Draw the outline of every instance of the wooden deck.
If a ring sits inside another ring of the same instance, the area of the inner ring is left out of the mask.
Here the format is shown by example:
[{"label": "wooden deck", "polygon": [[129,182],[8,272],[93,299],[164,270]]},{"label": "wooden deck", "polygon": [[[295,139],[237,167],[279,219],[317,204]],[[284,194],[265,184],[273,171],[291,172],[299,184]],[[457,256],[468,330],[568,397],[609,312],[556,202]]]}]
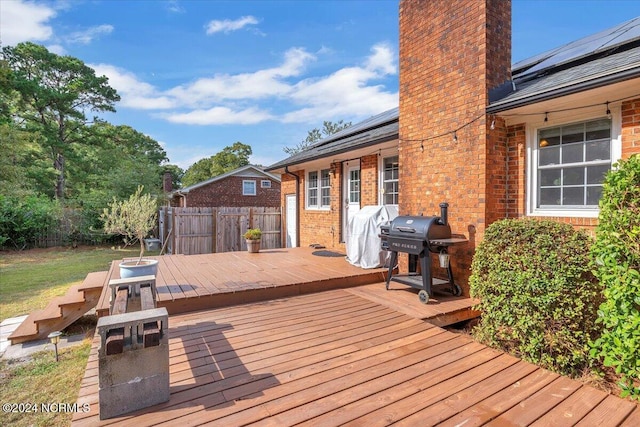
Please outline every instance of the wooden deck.
[{"label": "wooden deck", "polygon": [[[404,285],[392,282],[389,291],[385,290],[384,280],[387,269],[363,269],[351,265],[341,256],[320,256],[316,254],[337,254],[331,251],[308,248],[289,248],[283,249],[264,250],[257,254],[245,252],[232,252],[197,255],[175,255],[156,257],[159,261],[157,278],[158,306],[167,308],[169,314],[176,314],[298,295],[340,288],[351,288],[354,293],[416,318],[428,321],[438,326],[445,326],[479,316],[472,308],[474,301],[466,297],[455,297],[448,293],[435,292],[428,305],[420,303],[416,290]],[[99,317],[108,314],[109,303],[108,280],[119,278],[118,261],[113,261],[104,284],[104,289],[96,308]]]},{"label": "wooden deck", "polygon": [[74,414],[73,426],[118,425],[146,426],[201,425],[224,426],[257,425],[285,426],[297,424],[315,426],[357,425],[364,426],[397,424],[414,426],[441,425],[455,426],[494,425],[527,425],[640,426],[640,410],[638,406],[481,345],[464,335],[452,333],[344,290],[340,289],[306,295],[169,316],[171,401],[129,415],[103,421],[99,420],[97,400],[97,344],[95,340],[81,387],[78,404],[90,403],[90,412]]},{"label": "wooden deck", "polygon": [[[210,308],[223,307],[244,303],[271,299],[377,282],[384,280],[385,268],[365,270],[354,266],[345,261],[344,256],[318,256],[332,252],[308,248],[285,248],[281,249],[263,250],[254,255],[245,251],[197,255],[173,255],[154,257],[159,260],[157,277],[158,307],[166,307],[170,314],[181,313]],[[96,308],[99,316],[108,314],[109,294],[107,287],[108,280],[119,278],[119,261],[114,261],[111,266],[103,292]]]},{"label": "wooden deck", "polygon": [[415,318],[427,321],[437,326],[445,326],[479,317],[481,312],[473,309],[478,300],[462,296],[456,297],[446,292],[440,292],[436,291],[427,304],[421,303],[417,295],[418,291],[408,286],[391,281],[389,289],[387,291],[384,282],[348,288],[347,291]]}]

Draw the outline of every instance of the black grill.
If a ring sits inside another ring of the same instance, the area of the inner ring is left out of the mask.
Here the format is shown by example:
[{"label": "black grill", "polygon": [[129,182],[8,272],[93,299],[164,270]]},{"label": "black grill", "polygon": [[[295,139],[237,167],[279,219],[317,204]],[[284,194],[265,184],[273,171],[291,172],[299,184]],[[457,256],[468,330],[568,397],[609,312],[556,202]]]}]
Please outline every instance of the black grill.
[{"label": "black grill", "polygon": [[[398,216],[387,226],[381,226],[382,249],[391,251],[391,258],[386,285],[387,291],[391,280],[420,289],[419,298],[423,303],[427,303],[432,293],[432,285],[448,285],[451,293],[457,296],[461,295],[461,288],[454,283],[452,270],[449,261],[446,267],[449,280],[433,279],[431,269],[431,253],[436,253],[448,256],[448,247],[454,244],[466,242],[466,239],[452,237],[451,229],[448,223],[448,203],[440,203],[440,216]],[[393,271],[396,267],[398,252],[408,253],[410,267],[420,262],[421,274],[415,273],[415,268],[407,274],[401,275],[393,275]]]}]

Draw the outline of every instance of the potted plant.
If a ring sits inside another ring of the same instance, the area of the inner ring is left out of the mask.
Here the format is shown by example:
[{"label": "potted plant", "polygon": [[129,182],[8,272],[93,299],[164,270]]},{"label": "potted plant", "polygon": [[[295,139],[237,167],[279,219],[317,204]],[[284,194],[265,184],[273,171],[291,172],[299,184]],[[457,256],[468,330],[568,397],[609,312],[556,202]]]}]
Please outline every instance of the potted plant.
[{"label": "potted plant", "polygon": [[132,261],[123,261],[120,265],[120,274],[122,278],[156,274],[158,261],[150,259],[143,260],[145,246],[144,239],[155,227],[157,214],[157,202],[150,194],[143,194],[144,186],[139,186],[136,192],[126,200],[118,201],[114,198],[109,207],[105,208],[101,217],[104,222],[104,232],[110,234],[120,234],[124,236],[125,244],[131,243],[137,239],[140,245],[140,252],[138,260]]},{"label": "potted plant", "polygon": [[258,253],[260,249],[261,237],[262,233],[259,228],[254,228],[252,229],[248,229],[243,235],[246,240],[247,248],[249,253]]}]

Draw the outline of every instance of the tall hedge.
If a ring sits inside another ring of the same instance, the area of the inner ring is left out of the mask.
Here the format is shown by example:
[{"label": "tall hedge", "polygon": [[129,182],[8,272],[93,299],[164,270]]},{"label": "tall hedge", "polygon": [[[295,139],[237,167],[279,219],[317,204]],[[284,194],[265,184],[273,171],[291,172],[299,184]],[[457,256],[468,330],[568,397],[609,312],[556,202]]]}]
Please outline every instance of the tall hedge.
[{"label": "tall hedge", "polygon": [[21,250],[35,246],[38,239],[46,235],[47,230],[55,224],[60,215],[61,210],[57,201],[51,200],[45,196],[30,196],[22,198],[15,196],[6,196],[0,195],[0,247],[11,248]]},{"label": "tall hedge", "polygon": [[614,367],[622,379],[620,384],[624,395],[640,400],[640,155],[635,155],[627,160],[618,162],[615,169],[607,175],[600,204],[599,224],[596,231],[596,239],[592,249],[596,275],[603,285],[605,300],[598,313],[599,319],[604,328],[602,335],[594,344],[593,356],[601,358],[606,366]]},{"label": "tall hedge", "polygon": [[470,284],[471,296],[481,299],[478,308],[482,313],[481,320],[472,333],[476,339],[490,346],[501,349],[545,368],[568,375],[577,376],[589,365],[589,341],[597,335],[597,308],[601,301],[599,287],[589,268],[589,249],[592,242],[590,237],[568,225],[545,220],[507,219],[493,223],[487,228],[484,238],[477,248],[472,265]]}]

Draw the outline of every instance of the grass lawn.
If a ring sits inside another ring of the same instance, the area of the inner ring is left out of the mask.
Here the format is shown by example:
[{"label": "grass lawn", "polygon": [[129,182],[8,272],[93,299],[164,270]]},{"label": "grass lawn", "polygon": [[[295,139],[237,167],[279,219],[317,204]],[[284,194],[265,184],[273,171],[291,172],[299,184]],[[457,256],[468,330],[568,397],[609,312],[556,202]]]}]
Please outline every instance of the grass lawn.
[{"label": "grass lawn", "polygon": [[[37,249],[18,252],[0,251],[0,321],[7,318],[30,313],[34,310],[44,308],[53,297],[63,295],[71,285],[81,283],[88,273],[96,271],[107,271],[111,261],[128,257],[136,257],[139,253],[139,246],[120,249],[102,246],[86,246],[73,249],[61,247],[45,249]],[[158,251],[144,254],[157,255]]]},{"label": "grass lawn", "polygon": [[91,341],[87,339],[81,345],[60,351],[58,364],[52,351],[46,351],[34,354],[30,361],[0,361],[0,402],[7,404],[25,403],[30,411],[26,413],[17,411],[18,407],[12,408],[15,412],[0,410],[0,425],[18,427],[25,426],[69,426],[74,411],[88,410],[84,407],[72,408],[77,399],[81,380],[84,374],[91,345]]},{"label": "grass lawn", "polygon": [[[76,248],[60,248],[39,249],[17,252],[0,252],[0,321],[10,317],[29,313],[34,310],[44,308],[52,297],[64,294],[71,285],[81,283],[89,272],[107,270],[113,260],[137,256],[140,250],[137,246],[124,249],[94,246]],[[56,363],[52,351],[39,352],[27,360],[11,361],[0,361],[0,402],[35,404],[39,412],[24,413],[0,412],[0,426],[68,426],[73,415],[69,411],[75,402],[86,365],[91,343],[88,339],[78,346],[60,351],[60,363]],[[83,325],[82,330],[92,329],[93,325]],[[158,251],[147,254],[158,255]]]}]

